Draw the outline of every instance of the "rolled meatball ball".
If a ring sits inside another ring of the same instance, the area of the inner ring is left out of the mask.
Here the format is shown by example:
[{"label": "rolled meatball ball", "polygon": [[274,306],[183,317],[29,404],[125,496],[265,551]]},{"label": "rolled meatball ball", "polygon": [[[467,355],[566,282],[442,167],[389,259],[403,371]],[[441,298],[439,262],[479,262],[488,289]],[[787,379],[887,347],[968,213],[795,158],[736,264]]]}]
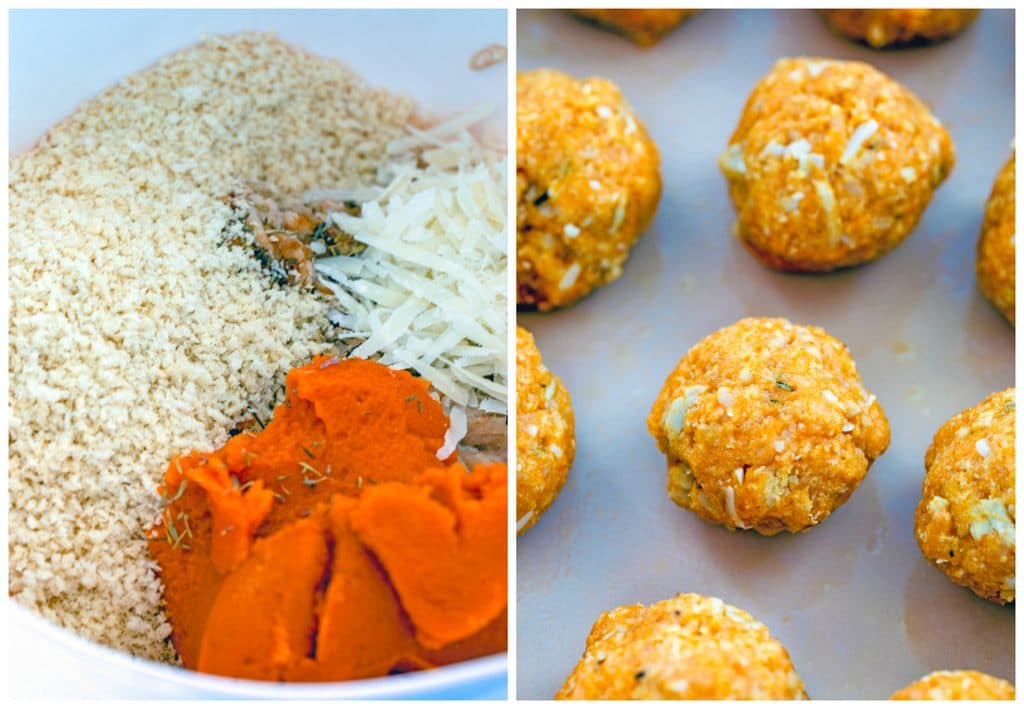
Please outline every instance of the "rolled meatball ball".
[{"label": "rolled meatball ball", "polygon": [[521,533],[533,525],[556,498],[565,482],[575,454],[574,414],[569,394],[559,379],[545,367],[532,335],[522,327],[517,327],[516,372],[517,411],[516,460],[516,493],[517,533]]},{"label": "rolled meatball ball", "polygon": [[640,46],[649,46],[654,44],[689,17],[699,11],[695,9],[577,9],[570,11],[580,18],[589,21],[602,27],[621,34]]},{"label": "rolled meatball ball", "polygon": [[1009,682],[975,671],[938,671],[928,675],[893,694],[891,699],[896,700],[1006,700],[1015,699],[1015,689]]},{"label": "rolled meatball ball", "polygon": [[690,350],[669,375],[647,419],[648,428],[668,462],[668,494],[673,501],[707,521],[735,529],[752,529],[764,535],[801,531],[818,524],[845,502],[890,442],[889,424],[875,396],[865,389],[847,347],[820,328],[795,325],[784,319],[748,318],[713,333]]},{"label": "rolled meatball ball", "polygon": [[596,288],[619,278],[631,248],[652,219],[661,191],[658,151],[644,127],[614,84],[598,77],[579,81],[555,70],[539,69],[517,75],[517,268],[518,304],[546,310],[572,303]]},{"label": "rolled meatball ball", "polygon": [[728,181],[731,198],[737,211],[736,233],[749,250],[768,266],[789,271],[818,272],[857,265],[880,257],[898,245],[914,228],[936,189],[954,165],[954,148],[947,131],[912,92],[865,63],[806,58],[779,60],[754,89],[719,164]]},{"label": "rolled meatball ball", "polygon": [[1015,388],[993,394],[980,403],[954,416],[939,429],[925,456],[926,475],[915,517],[916,538],[924,555],[956,583],[968,587],[981,597],[1000,604],[1014,602],[1015,595]]},{"label": "rolled meatball ball", "polygon": [[682,594],[647,606],[638,604],[617,608],[601,615],[591,630],[581,659],[556,695],[555,699],[806,699],[806,693],[785,648],[770,635],[767,628],[744,611],[729,605],[718,599],[694,594]]},{"label": "rolled meatball ball", "polygon": [[985,214],[977,248],[976,274],[980,290],[1003,314],[1011,324],[1015,323],[1015,158],[1011,156],[997,177],[986,205]]},{"label": "rolled meatball ball", "polygon": [[869,45],[877,49],[940,41],[956,35],[973,22],[981,11],[976,9],[837,9],[820,11],[827,23],[833,31]]}]

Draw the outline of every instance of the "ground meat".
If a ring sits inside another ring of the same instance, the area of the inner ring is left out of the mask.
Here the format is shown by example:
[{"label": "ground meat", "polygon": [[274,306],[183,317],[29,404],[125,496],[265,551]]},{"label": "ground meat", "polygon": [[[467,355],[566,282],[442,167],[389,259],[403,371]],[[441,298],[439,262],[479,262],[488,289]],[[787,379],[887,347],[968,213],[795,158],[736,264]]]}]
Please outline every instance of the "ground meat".
[{"label": "ground meat", "polygon": [[279,283],[289,283],[316,287],[327,295],[332,292],[319,284],[313,262],[319,256],[353,255],[362,252],[366,246],[338,228],[330,218],[331,213],[340,212],[358,216],[360,212],[359,203],[349,200],[322,200],[305,203],[292,203],[268,190],[246,187],[225,196],[224,200],[235,212],[237,217],[225,229],[229,243],[250,246],[262,262],[278,279]]}]

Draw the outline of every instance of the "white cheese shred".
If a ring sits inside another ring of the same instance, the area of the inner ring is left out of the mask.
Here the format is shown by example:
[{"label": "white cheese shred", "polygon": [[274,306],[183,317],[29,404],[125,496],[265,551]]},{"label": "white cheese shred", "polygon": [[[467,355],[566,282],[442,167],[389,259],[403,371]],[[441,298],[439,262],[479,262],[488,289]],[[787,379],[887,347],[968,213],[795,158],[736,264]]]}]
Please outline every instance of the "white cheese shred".
[{"label": "white cheese shred", "polygon": [[[467,129],[491,112],[482,106],[428,131],[410,129],[410,134],[389,144],[390,161],[380,171],[381,190],[374,200],[363,202],[360,217],[335,212],[330,219],[369,248],[359,255],[324,258],[315,262],[322,281],[333,292],[338,302],[336,322],[365,339],[351,354],[376,360],[395,368],[415,370],[455,405],[501,414],[507,414],[506,285],[506,157],[480,145]],[[447,438],[440,454],[454,444]],[[454,416],[449,433],[457,430]]]},{"label": "white cheese shred", "polygon": [[450,457],[465,436],[468,430],[467,417],[465,409],[458,406],[453,406],[449,413],[449,426],[445,433],[443,443],[436,453],[438,459],[443,461]]}]

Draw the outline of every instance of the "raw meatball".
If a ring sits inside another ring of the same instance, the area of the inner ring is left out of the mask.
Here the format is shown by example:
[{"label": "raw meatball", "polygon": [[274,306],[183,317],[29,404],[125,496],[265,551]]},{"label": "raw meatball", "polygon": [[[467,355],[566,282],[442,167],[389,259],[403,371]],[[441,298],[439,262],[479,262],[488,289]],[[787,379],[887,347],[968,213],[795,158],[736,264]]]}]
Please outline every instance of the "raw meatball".
[{"label": "raw meatball", "polygon": [[718,599],[692,594],[681,595],[645,606],[639,604],[617,608],[601,615],[590,632],[582,658],[554,698],[560,699],[807,699],[804,688],[784,647],[771,637],[767,628],[748,614]]},{"label": "raw meatball", "polygon": [[517,533],[521,533],[533,525],[558,495],[565,481],[575,453],[574,415],[569,394],[559,379],[545,367],[531,333],[521,327],[517,327],[516,372],[517,412],[516,423],[517,428],[516,495]]},{"label": "raw meatball", "polygon": [[984,295],[1001,311],[1011,324],[1015,323],[1015,155],[1011,157],[997,177],[988,200],[978,245],[976,270],[979,287]]},{"label": "raw meatball", "polygon": [[1003,680],[975,671],[938,671],[930,674],[916,681],[891,696],[892,700],[1007,700],[1015,698],[1015,689],[1011,684]]},{"label": "raw meatball", "polygon": [[934,193],[954,165],[954,148],[947,131],[912,92],[865,63],[809,58],[780,59],[754,89],[719,164],[729,183],[729,190],[738,214],[737,235],[762,262],[776,268],[795,271],[824,271],[856,265],[878,258],[899,244],[915,226]]},{"label": "raw meatball", "polygon": [[954,582],[971,588],[977,595],[1000,604],[1015,601],[1015,389],[1011,388],[991,395],[981,403],[954,416],[939,429],[925,456],[926,473],[920,502],[915,515],[916,537],[924,555],[943,570]]},{"label": "raw meatball", "polygon": [[570,11],[580,18],[591,21],[598,25],[621,34],[641,46],[649,46],[654,44],[690,16],[699,11],[695,9],[578,9]]},{"label": "raw meatball", "polygon": [[661,194],[658,150],[614,83],[595,77],[581,81],[554,70],[540,69],[517,75],[517,261],[518,303],[546,310],[572,303],[595,288],[617,279],[632,247],[651,220]]},{"label": "raw meatball", "polygon": [[749,318],[711,334],[690,350],[669,375],[647,419],[648,428],[668,460],[668,494],[672,500],[706,520],[731,529],[753,529],[765,535],[802,531],[824,520],[847,499],[889,444],[889,424],[875,396],[864,389],[853,359],[844,345],[819,328],[794,325],[785,319]]},{"label": "raw meatball", "polygon": [[973,9],[839,9],[820,11],[828,24],[834,31],[856,40],[864,42],[875,48],[880,48],[917,43],[929,43],[948,38],[960,32],[975,20],[981,10]]}]

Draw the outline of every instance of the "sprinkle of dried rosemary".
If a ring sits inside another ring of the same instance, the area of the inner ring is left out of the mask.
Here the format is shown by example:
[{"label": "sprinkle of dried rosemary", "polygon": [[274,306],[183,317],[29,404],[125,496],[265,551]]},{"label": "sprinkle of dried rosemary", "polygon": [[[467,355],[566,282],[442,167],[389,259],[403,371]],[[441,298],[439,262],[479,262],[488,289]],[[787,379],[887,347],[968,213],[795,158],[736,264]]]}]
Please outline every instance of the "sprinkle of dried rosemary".
[{"label": "sprinkle of dried rosemary", "polygon": [[178,489],[174,496],[168,499],[167,502],[168,505],[173,503],[180,499],[184,493],[186,489],[187,485],[187,481],[183,478]]}]

